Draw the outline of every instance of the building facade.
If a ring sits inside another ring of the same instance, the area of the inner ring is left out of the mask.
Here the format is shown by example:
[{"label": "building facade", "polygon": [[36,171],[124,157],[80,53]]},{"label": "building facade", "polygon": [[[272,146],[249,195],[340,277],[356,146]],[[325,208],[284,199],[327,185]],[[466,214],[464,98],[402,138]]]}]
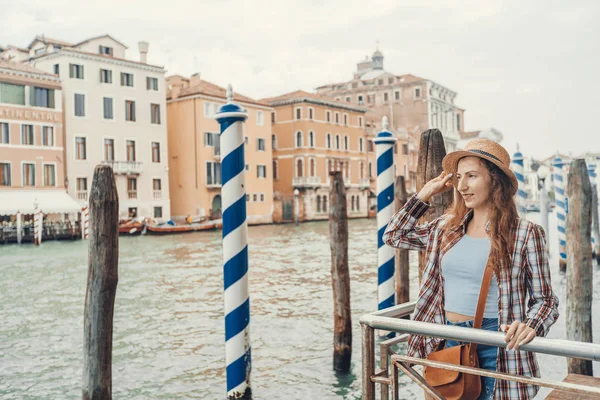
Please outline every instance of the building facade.
[{"label": "building facade", "polygon": [[[136,61],[126,58],[126,46],[108,35],[104,35],[73,44],[37,36],[28,46],[29,54],[27,62],[37,68],[56,75],[61,79],[63,86],[63,104],[66,134],[65,139],[67,167],[66,176],[68,193],[83,204],[87,200],[95,166],[99,164],[107,164],[112,166],[119,195],[120,219],[135,217],[162,220],[170,218],[169,184],[168,180],[165,69],[147,63],[148,42],[139,42],[140,60]],[[19,56],[19,49],[13,52]]]},{"label": "building facade", "polygon": [[[369,109],[368,120],[380,120],[383,115],[388,117],[391,130],[396,133],[403,129],[409,132],[416,132],[421,133],[428,129],[436,128],[440,130],[444,137],[447,152],[455,151],[460,134],[464,129],[464,110],[455,104],[457,93],[431,80],[418,77],[410,74],[402,75],[397,75],[384,70],[384,56],[378,49],[370,59],[366,59],[357,63],[357,69],[352,79],[346,82],[323,85],[316,89],[318,94],[331,98],[335,101],[358,105]],[[369,117],[372,112],[375,118]]]},{"label": "building facade", "polygon": [[[177,75],[167,78],[168,89],[167,100],[170,192],[172,197],[172,210],[173,218],[200,217],[220,218],[222,213],[220,131],[220,127],[214,116],[220,107],[226,103],[226,89],[201,79],[200,74],[195,74],[188,78]],[[271,129],[271,108],[265,103],[234,93],[233,101],[246,109],[249,116],[244,125],[245,147],[247,219],[248,224],[267,224],[273,222],[273,183]]]},{"label": "building facade", "polygon": [[295,219],[295,211],[294,196],[297,189],[299,205],[299,220],[303,221],[324,219],[328,219],[330,171],[342,171],[346,188],[349,218],[367,216],[369,190],[371,183],[368,175],[367,154],[368,139],[365,132],[365,109],[355,105],[336,102],[325,97],[301,91],[297,91],[276,97],[262,100],[275,108],[271,116],[272,128],[275,211],[274,222],[283,222]]},{"label": "building facade", "polygon": [[31,220],[35,202],[45,214],[56,214],[75,213],[80,209],[79,205],[68,197],[65,190],[65,171],[66,167],[61,82],[55,75],[47,73],[25,64],[1,60],[0,65],[0,217],[4,223],[14,220],[17,212],[25,216],[25,221]]}]

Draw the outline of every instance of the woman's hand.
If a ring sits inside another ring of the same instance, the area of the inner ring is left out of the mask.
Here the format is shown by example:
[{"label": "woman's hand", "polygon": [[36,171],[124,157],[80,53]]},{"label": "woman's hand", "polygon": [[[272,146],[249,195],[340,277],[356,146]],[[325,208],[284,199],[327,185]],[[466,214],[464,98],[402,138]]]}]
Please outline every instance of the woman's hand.
[{"label": "woman's hand", "polygon": [[438,194],[446,192],[452,189],[453,186],[451,180],[453,173],[447,174],[444,170],[438,177],[434,178],[427,182],[418,194],[417,197],[424,202],[428,202],[430,198]]},{"label": "woman's hand", "polygon": [[536,336],[535,330],[524,323],[519,321],[514,321],[510,326],[503,324],[501,326],[501,330],[506,333],[504,340],[509,343],[505,349],[509,350],[513,349],[518,350],[521,345],[528,343]]}]

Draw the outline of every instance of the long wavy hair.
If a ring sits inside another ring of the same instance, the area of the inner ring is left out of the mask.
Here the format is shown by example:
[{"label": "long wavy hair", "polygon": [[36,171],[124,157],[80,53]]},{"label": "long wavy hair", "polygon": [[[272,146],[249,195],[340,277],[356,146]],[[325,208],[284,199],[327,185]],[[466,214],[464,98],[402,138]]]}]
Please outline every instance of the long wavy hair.
[{"label": "long wavy hair", "polygon": [[[490,187],[491,191],[489,199],[491,203],[490,212],[490,227],[489,234],[491,246],[490,259],[493,263],[494,269],[498,276],[501,268],[510,268],[511,256],[514,249],[514,235],[518,222],[518,216],[517,209],[513,195],[511,180],[497,166],[485,159],[479,158],[480,162],[485,166],[489,173],[491,178]],[[449,228],[455,228],[459,226],[460,222],[469,211],[462,196],[458,192],[456,188],[454,190],[454,200],[452,206],[448,209],[446,214],[449,216],[448,225]]]}]

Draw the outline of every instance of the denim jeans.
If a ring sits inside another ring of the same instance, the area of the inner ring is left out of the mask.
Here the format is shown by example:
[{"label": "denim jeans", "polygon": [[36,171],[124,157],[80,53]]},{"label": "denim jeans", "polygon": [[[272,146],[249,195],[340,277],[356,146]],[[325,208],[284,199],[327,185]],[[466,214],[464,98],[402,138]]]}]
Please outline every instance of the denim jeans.
[{"label": "denim jeans", "polygon": [[[498,348],[493,346],[478,344],[477,347],[477,352],[479,360],[479,368],[496,371],[497,352]],[[495,378],[482,377],[482,391],[478,400],[484,400],[493,399],[494,392]],[[482,330],[498,331],[498,319],[494,318],[484,318],[482,324]],[[447,321],[448,326],[449,325],[460,327],[467,327],[472,328],[474,321],[470,320],[461,322],[455,322]],[[445,348],[453,347],[458,345],[465,344],[464,342],[459,342],[451,340],[446,340]]]}]

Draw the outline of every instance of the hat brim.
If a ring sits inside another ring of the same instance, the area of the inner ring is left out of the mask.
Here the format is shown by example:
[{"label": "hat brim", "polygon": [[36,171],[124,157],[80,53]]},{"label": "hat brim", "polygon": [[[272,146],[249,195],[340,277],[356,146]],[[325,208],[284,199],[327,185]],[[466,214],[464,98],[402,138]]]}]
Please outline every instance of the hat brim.
[{"label": "hat brim", "polygon": [[476,157],[488,160],[490,162],[498,167],[511,181],[512,185],[513,197],[518,192],[518,181],[515,174],[510,168],[494,158],[485,155],[463,150],[455,151],[448,154],[443,158],[442,163],[443,170],[448,173],[453,173],[454,175],[451,179],[455,188],[458,184],[457,173],[457,168],[459,160],[465,157]]}]

